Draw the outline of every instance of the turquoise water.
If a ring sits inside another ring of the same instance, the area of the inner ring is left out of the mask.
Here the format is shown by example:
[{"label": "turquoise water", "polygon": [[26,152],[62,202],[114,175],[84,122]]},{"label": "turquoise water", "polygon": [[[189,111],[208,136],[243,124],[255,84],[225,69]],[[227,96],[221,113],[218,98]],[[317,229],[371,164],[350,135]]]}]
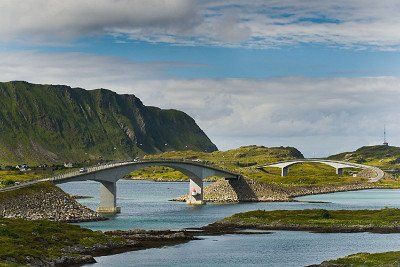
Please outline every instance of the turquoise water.
[{"label": "turquoise water", "polygon": [[[370,252],[377,252],[393,250],[400,250],[400,234],[378,234],[364,233],[342,234],[318,234],[305,232],[283,231],[277,231],[267,235],[227,235],[215,237],[210,237],[175,246],[158,249],[152,249],[96,258],[98,266],[196,266],[200,265],[215,266],[239,266],[243,265],[266,266],[302,266],[363,251]],[[400,208],[400,190],[368,190],[299,197],[296,202],[256,203],[226,204],[222,205],[212,204],[201,206],[189,206],[184,203],[167,201],[186,193],[188,189],[188,183],[160,183],[144,181],[130,181],[124,180],[117,183],[118,197],[117,201],[122,210],[121,214],[108,221],[100,222],[80,223],[84,227],[100,230],[142,228],[147,229],[177,229],[202,226],[238,212],[259,209],[271,210],[278,209],[309,209],[314,208],[337,209],[378,209],[386,207],[395,207]],[[79,200],[83,204],[94,209],[98,204],[98,184],[94,182],[77,182],[60,185],[62,189],[72,194],[93,196],[93,198]]]}]

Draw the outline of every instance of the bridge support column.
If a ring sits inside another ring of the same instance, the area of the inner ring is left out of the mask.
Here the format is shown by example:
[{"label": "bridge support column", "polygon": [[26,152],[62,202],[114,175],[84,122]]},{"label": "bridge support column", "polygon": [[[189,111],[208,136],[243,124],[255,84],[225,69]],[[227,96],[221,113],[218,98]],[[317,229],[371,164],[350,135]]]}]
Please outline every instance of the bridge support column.
[{"label": "bridge support column", "polygon": [[189,194],[187,200],[186,199],[187,204],[192,205],[200,205],[205,204],[203,200],[203,181],[201,178],[195,177],[190,177]]},{"label": "bridge support column", "polygon": [[336,174],[338,175],[342,175],[343,173],[343,168],[336,168]]},{"label": "bridge support column", "polygon": [[97,209],[97,212],[101,214],[108,215],[112,215],[118,213],[120,213],[120,207],[116,207],[116,182],[111,182],[104,181],[100,182],[100,205]]},{"label": "bridge support column", "polygon": [[281,176],[283,177],[288,175],[289,170],[289,166],[287,166],[282,168],[281,169]]}]

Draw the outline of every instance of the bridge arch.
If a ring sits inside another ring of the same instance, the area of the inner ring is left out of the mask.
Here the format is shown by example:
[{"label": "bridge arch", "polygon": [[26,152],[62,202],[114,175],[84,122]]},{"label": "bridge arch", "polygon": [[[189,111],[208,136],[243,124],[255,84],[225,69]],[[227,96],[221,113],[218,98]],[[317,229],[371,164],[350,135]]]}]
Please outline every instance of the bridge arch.
[{"label": "bridge arch", "polygon": [[281,176],[287,176],[289,171],[289,167],[295,164],[302,163],[319,163],[328,165],[336,169],[336,175],[343,175],[343,168],[350,168],[369,169],[373,170],[376,175],[368,180],[371,182],[375,182],[379,180],[384,177],[384,172],[380,169],[376,167],[365,165],[348,162],[339,161],[323,159],[295,159],[297,160],[292,160],[274,163],[261,166],[258,168],[271,167],[276,167],[281,169]]},{"label": "bridge arch", "polygon": [[189,177],[190,181],[189,186],[189,194],[187,200],[187,204],[204,204],[203,197],[203,179],[210,176],[221,176],[227,179],[238,179],[239,175],[216,167],[203,164],[198,162],[188,161],[156,160],[148,161],[129,162],[113,164],[88,168],[86,172],[78,172],[51,178],[50,180],[57,184],[74,181],[80,181],[91,180],[100,182],[100,205],[97,210],[100,213],[118,213],[120,210],[116,203],[116,182],[131,172],[147,167],[156,166],[165,166],[180,171]]}]

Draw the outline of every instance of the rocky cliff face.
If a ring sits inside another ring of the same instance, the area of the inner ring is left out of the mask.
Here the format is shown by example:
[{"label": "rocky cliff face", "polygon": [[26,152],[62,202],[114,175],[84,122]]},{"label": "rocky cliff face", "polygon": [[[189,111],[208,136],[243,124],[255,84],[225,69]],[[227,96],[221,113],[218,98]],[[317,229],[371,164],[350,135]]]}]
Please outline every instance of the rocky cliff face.
[{"label": "rocky cliff face", "polygon": [[106,89],[88,90],[59,85],[40,85],[23,82],[0,83],[0,164],[12,164],[24,162],[33,163],[75,161],[106,159],[118,160],[134,158],[138,154],[187,149],[202,151],[215,151],[216,147],[199,127],[191,117],[181,111],[173,110],[164,110],[154,107],[145,106],[140,100],[133,95],[119,95]]}]

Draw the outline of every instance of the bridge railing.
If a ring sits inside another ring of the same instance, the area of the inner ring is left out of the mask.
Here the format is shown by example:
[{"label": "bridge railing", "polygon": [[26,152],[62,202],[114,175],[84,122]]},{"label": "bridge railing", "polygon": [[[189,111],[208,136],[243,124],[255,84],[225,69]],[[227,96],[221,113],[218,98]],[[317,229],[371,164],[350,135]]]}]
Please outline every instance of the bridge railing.
[{"label": "bridge railing", "polygon": [[84,172],[77,171],[61,174],[42,180],[51,181],[63,180],[68,178],[80,176],[84,175],[98,171],[112,168],[120,166],[127,165],[135,163],[138,164],[142,163],[155,162],[188,163],[195,165],[211,168],[228,173],[232,175],[239,175],[229,170],[224,169],[220,167],[214,166],[216,165],[207,164],[201,161],[192,160],[188,159],[167,159],[161,158],[159,159],[143,159],[135,161],[110,163],[102,165],[94,166],[86,168],[86,171]]},{"label": "bridge railing", "polygon": [[34,184],[47,181],[59,181],[70,178],[82,176],[102,170],[108,169],[120,166],[127,165],[135,163],[137,164],[149,162],[162,162],[189,163],[193,165],[203,166],[214,169],[220,171],[228,173],[235,176],[239,176],[240,174],[235,173],[229,170],[224,169],[220,167],[215,166],[205,162],[188,159],[170,159],[161,158],[157,159],[144,159],[125,162],[116,162],[93,166],[85,168],[87,170],[83,172],[79,171],[75,171],[61,174],[38,180],[30,181],[0,189],[0,191],[7,191],[25,187]]},{"label": "bridge railing", "polygon": [[229,173],[233,175],[236,175],[236,173],[232,172],[233,171],[221,167],[211,163],[211,162],[199,160],[187,159],[183,158],[181,159],[161,158],[156,158],[158,159],[143,159],[139,161],[142,162],[168,162],[185,163],[189,163],[193,165],[203,166],[205,167],[212,168],[217,170],[222,171]]}]

